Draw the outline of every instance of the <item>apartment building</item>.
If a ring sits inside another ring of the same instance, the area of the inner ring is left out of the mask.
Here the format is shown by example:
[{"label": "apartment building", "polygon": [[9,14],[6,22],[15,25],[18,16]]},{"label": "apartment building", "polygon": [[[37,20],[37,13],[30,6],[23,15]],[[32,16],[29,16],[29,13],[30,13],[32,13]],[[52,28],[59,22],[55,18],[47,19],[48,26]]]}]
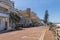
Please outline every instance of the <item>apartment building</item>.
[{"label": "apartment building", "polygon": [[31,16],[32,24],[35,25],[40,25],[41,21],[39,17],[36,16],[38,15],[34,12],[31,12]]},{"label": "apartment building", "polygon": [[[35,17],[36,18],[35,14],[32,13],[30,8],[26,8],[28,9],[21,11],[23,10],[19,10],[15,8],[14,7],[14,2],[10,0],[0,0],[0,30],[10,30],[11,29],[9,21],[9,14],[12,12],[16,13],[20,16],[21,20],[20,21],[23,25],[24,26],[30,26],[28,25],[32,24],[31,18],[32,16],[30,15],[34,15],[34,17],[32,19]],[[36,20],[35,18],[34,20]]]},{"label": "apartment building", "polygon": [[13,11],[14,9],[14,2],[10,0],[0,0],[0,31],[6,29],[4,30],[9,30],[9,13]]},{"label": "apartment building", "polygon": [[32,12],[30,8],[26,8],[28,9],[22,11],[21,9],[20,12],[20,16],[21,20],[20,20],[23,25],[24,23],[24,26],[29,26],[33,24],[38,24],[38,26],[41,22],[39,18],[37,16],[35,12]]},{"label": "apartment building", "polygon": [[33,23],[32,22],[30,18],[30,14],[31,10],[30,8],[26,8],[28,9],[21,11],[23,10],[20,10],[20,14],[21,20],[20,20],[23,24],[23,26],[31,26],[29,25]]}]

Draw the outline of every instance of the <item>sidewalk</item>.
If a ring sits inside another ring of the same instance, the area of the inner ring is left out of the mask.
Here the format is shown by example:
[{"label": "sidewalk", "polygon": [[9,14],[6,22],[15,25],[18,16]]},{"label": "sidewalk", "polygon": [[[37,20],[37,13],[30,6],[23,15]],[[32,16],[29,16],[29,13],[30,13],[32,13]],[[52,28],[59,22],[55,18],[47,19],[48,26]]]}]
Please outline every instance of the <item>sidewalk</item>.
[{"label": "sidewalk", "polygon": [[51,31],[49,30],[45,33],[44,40],[56,40]]}]

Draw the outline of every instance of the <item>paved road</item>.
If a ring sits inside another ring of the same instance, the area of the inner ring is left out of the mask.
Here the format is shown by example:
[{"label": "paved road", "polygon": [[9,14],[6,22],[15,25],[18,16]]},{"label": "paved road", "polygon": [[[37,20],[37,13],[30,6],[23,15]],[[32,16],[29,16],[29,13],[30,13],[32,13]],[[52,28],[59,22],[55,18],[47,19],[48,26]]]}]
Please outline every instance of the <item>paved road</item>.
[{"label": "paved road", "polygon": [[22,30],[13,32],[2,34],[0,34],[0,40],[43,40],[46,30],[48,30],[48,28],[46,27],[36,27],[32,28],[26,28]]}]

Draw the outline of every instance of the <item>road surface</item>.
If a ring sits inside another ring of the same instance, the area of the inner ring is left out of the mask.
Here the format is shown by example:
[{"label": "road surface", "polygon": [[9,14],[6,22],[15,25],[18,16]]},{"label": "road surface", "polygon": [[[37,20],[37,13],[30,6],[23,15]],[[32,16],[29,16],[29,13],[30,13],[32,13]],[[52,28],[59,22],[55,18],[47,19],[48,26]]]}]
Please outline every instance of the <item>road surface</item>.
[{"label": "road surface", "polygon": [[44,38],[45,34],[48,29],[47,27],[35,27],[33,28],[26,28],[22,30],[18,31],[11,32],[2,34],[0,34],[0,40],[44,40]]}]

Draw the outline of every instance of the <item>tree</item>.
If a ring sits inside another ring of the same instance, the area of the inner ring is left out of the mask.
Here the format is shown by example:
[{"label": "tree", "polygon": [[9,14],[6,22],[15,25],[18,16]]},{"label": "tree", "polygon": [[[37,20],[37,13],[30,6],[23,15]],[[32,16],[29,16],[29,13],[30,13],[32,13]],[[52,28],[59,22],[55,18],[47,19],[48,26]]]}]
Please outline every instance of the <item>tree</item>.
[{"label": "tree", "polygon": [[45,11],[44,23],[47,24],[48,22],[48,18],[49,14],[48,16],[48,10]]},{"label": "tree", "polygon": [[13,27],[14,23],[16,26],[16,23],[20,22],[20,17],[16,14],[13,12],[11,12],[10,15],[9,20],[13,29],[14,29],[14,25]]}]

